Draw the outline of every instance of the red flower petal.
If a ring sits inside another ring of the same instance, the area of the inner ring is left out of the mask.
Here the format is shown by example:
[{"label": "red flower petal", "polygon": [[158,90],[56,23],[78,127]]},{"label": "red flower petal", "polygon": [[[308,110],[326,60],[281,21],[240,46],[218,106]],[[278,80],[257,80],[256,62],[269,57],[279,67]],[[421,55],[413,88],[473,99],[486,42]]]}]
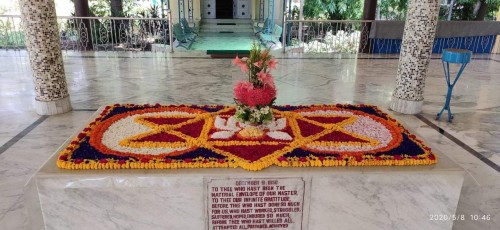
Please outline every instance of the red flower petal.
[{"label": "red flower petal", "polygon": [[186,158],[183,160],[187,163],[189,163],[193,161],[191,158]]},{"label": "red flower petal", "polygon": [[300,157],[299,160],[301,162],[306,162],[307,160],[307,158],[305,157]]},{"label": "red flower petal", "polygon": [[355,159],[358,163],[359,162],[363,161],[363,158],[360,156],[356,156]]},{"label": "red flower petal", "polygon": [[218,159],[218,163],[225,163],[225,159]]},{"label": "red flower petal", "polygon": [[121,165],[127,163],[125,162],[127,161],[122,159],[118,161],[118,165],[119,163]]},{"label": "red flower petal", "polygon": [[68,160],[68,156],[66,155],[61,155],[59,158],[59,160],[67,161]]},{"label": "red flower petal", "polygon": [[401,155],[394,155],[394,159],[398,160],[402,160],[403,159]]},{"label": "red flower petal", "polygon": [[100,159],[99,162],[100,163],[104,164],[108,162],[108,160],[106,159]]},{"label": "red flower petal", "polygon": [[343,160],[343,157],[341,156],[337,156],[336,159],[339,160]]},{"label": "red flower petal", "polygon": [[165,160],[166,163],[171,163],[172,161],[172,159],[168,158],[166,159]]},{"label": "red flower petal", "polygon": [[79,158],[77,159],[75,159],[74,162],[75,164],[79,164],[83,162],[83,159]]},{"label": "red flower petal", "polygon": [[235,84],[234,91],[234,96],[239,102],[248,106],[255,106],[260,105],[264,106],[269,104],[276,96],[276,88],[271,86],[267,85],[261,88],[254,88],[253,84],[247,81],[241,81]]},{"label": "red flower petal", "polygon": [[431,154],[427,157],[431,160],[435,160],[435,156],[432,154]]},{"label": "red flower petal", "polygon": [[151,160],[148,158],[143,158],[142,157],[141,162],[146,163],[147,163]]},{"label": "red flower petal", "polygon": [[317,158],[321,161],[324,161],[325,159],[325,157],[323,156],[321,156]]},{"label": "red flower petal", "polygon": [[282,156],[277,159],[281,162],[283,161],[287,161],[287,158],[283,156]]},{"label": "red flower petal", "polygon": [[412,159],[417,160],[419,159],[418,156],[412,156]]},{"label": "red flower petal", "polygon": [[381,160],[383,159],[379,156],[376,156],[375,159],[377,160]]}]

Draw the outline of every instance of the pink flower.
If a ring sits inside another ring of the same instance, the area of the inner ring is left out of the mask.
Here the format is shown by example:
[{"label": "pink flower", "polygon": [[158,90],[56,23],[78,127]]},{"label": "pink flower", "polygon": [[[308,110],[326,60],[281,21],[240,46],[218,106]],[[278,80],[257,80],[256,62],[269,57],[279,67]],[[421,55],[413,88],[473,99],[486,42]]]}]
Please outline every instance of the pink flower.
[{"label": "pink flower", "polygon": [[234,95],[236,100],[248,106],[255,106],[260,105],[262,106],[269,105],[276,96],[276,88],[268,85],[264,85],[264,87],[260,88],[255,88],[252,83],[244,81],[239,81],[234,88]]},{"label": "pink flower", "polygon": [[270,85],[268,86],[274,87],[274,80],[271,74],[270,73],[266,73],[263,71],[262,71],[257,74],[258,79],[265,85]]},{"label": "pink flower", "polygon": [[234,60],[233,58],[232,64],[234,65],[238,65],[242,62],[241,61],[237,55]]},{"label": "pink flower", "polygon": [[268,68],[271,69],[276,69],[276,67],[277,63],[275,59],[270,59],[267,64]]},{"label": "pink flower", "polygon": [[253,65],[259,68],[261,68],[263,63],[263,62],[261,59],[260,61],[253,63]]},{"label": "pink flower", "polygon": [[249,67],[245,64],[243,64],[239,66],[241,71],[245,73],[248,73],[249,71]]},{"label": "pink flower", "polygon": [[249,69],[245,60],[247,59],[245,58],[239,59],[239,58],[237,55],[234,60],[233,58],[232,64],[235,65],[239,66],[241,71],[245,73],[246,73],[250,70]]},{"label": "pink flower", "polygon": [[252,83],[247,81],[239,81],[235,84],[234,91],[234,96],[238,101],[243,103],[246,99],[247,95],[247,92],[253,90],[254,87]]}]

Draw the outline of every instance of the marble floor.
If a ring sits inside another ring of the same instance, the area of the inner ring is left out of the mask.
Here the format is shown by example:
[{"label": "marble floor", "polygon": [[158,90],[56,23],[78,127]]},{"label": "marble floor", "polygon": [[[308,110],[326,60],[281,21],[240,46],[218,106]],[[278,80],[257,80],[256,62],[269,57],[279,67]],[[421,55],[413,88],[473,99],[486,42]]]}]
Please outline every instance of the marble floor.
[{"label": "marble floor", "polygon": [[252,45],[253,41],[257,39],[253,33],[200,33],[193,44],[191,48],[193,50],[246,50],[250,50]]},{"label": "marble floor", "polygon": [[[65,53],[64,60],[67,79],[74,111],[56,116],[38,116],[33,109],[34,90],[28,59],[24,51],[0,51],[0,229],[26,229],[26,218],[24,212],[23,186],[29,178],[69,136],[83,126],[94,110],[105,104],[117,103],[212,104],[232,104],[232,84],[244,77],[229,59],[210,59],[201,52],[165,54],[159,53]],[[474,58],[455,87],[451,108],[455,114],[454,123],[448,123],[442,118],[440,122],[433,119],[444,103],[446,87],[440,59],[431,59],[426,83],[423,113],[417,116],[391,113],[422,138],[435,150],[444,153],[467,171],[456,215],[465,215],[465,220],[455,221],[452,229],[459,230],[484,229],[500,229],[500,119],[500,54]],[[387,111],[395,81],[398,59],[393,57],[378,58],[373,56],[362,56],[357,59],[350,57],[339,59],[327,57],[302,57],[297,54],[284,56],[277,53],[279,65],[274,74],[278,91],[277,104],[347,103],[367,103],[377,105]],[[489,220],[472,220],[470,215],[489,215]]]}]

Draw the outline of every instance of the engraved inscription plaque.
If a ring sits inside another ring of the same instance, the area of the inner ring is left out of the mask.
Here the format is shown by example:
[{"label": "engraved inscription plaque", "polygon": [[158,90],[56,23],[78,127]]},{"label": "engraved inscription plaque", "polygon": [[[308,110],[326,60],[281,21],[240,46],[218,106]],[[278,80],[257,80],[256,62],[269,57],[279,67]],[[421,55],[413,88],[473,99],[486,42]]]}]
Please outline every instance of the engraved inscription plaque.
[{"label": "engraved inscription plaque", "polygon": [[302,178],[241,178],[219,179],[213,178],[207,180],[206,188],[207,202],[208,230],[233,229],[275,229],[298,230],[302,229],[304,200],[305,182]]}]

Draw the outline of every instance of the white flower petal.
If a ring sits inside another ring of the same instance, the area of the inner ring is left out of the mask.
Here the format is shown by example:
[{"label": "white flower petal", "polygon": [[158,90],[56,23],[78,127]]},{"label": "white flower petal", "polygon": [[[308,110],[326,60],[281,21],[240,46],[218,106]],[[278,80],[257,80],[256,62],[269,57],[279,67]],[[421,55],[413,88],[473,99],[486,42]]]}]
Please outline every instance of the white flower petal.
[{"label": "white flower petal", "polygon": [[237,127],[235,119],[232,117],[226,120],[226,119],[219,117],[221,116],[216,116],[214,123],[214,127],[217,129],[231,131],[238,131],[241,129]]},{"label": "white flower petal", "polygon": [[214,127],[218,129],[225,129],[226,125],[224,124],[226,124],[226,120],[218,116],[216,116],[214,123]]},{"label": "white flower petal", "polygon": [[232,129],[230,130],[234,130],[236,131],[240,129],[237,127],[237,123],[236,119],[233,118],[235,117],[230,117],[227,122],[227,127],[230,128]]},{"label": "white flower petal", "polygon": [[279,131],[270,131],[272,132],[267,132],[267,135],[272,138],[274,139],[283,140],[292,140],[293,138],[287,133]]},{"label": "white flower petal", "polygon": [[232,136],[236,133],[232,131],[220,131],[213,133],[211,136],[211,138],[216,139],[228,139],[232,137]]},{"label": "white flower petal", "polygon": [[286,128],[286,118],[279,118],[281,119],[277,119],[276,122],[276,130],[281,130]]}]

